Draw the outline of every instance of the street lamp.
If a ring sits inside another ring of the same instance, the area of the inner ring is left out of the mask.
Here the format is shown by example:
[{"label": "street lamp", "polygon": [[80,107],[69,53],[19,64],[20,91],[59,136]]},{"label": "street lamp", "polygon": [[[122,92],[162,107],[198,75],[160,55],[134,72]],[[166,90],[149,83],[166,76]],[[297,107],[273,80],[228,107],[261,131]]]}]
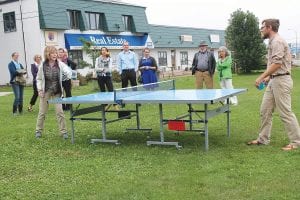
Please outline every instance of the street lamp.
[{"label": "street lamp", "polygon": [[296,47],[295,51],[296,57],[297,59],[297,46],[298,48],[297,43],[297,31],[293,29],[287,29],[295,32],[296,40]]}]

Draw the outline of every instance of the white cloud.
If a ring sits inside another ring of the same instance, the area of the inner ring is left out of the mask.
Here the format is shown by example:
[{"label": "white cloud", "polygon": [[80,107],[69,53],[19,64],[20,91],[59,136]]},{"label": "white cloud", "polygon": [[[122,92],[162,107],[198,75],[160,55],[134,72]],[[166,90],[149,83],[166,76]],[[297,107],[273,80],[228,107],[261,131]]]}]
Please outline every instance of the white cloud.
[{"label": "white cloud", "polygon": [[295,42],[296,36],[296,32],[300,34],[300,14],[299,10],[300,4],[297,0],[280,1],[276,0],[219,0],[147,0],[124,0],[122,1],[146,7],[146,12],[149,24],[171,25],[178,26],[202,28],[220,29],[224,29],[227,27],[230,16],[233,12],[240,8],[244,11],[250,11],[261,21],[266,18],[278,18],[281,22],[279,33],[289,42]]}]

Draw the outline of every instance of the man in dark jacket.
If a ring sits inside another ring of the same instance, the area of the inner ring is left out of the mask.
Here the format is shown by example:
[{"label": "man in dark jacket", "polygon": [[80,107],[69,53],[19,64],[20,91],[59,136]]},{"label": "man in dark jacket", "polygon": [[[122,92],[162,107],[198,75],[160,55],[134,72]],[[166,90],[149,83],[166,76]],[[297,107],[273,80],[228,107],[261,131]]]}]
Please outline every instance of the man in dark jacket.
[{"label": "man in dark jacket", "polygon": [[195,75],[196,79],[195,86],[196,84],[196,89],[202,89],[203,87],[203,82],[204,82],[207,89],[212,89],[213,87],[213,76],[215,71],[216,63],[213,53],[207,50],[208,44],[204,41],[202,41],[199,46],[199,52],[197,52],[194,56],[192,66],[192,74]]}]

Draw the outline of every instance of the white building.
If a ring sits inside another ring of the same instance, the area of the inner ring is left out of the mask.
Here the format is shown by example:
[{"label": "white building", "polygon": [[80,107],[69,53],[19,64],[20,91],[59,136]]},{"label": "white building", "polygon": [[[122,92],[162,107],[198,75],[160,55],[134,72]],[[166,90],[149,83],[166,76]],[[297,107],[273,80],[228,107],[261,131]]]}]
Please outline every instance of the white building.
[{"label": "white building", "polygon": [[88,63],[93,63],[90,57],[85,54],[82,50],[82,44],[78,39],[83,38],[94,43],[96,49],[106,46],[110,49],[111,55],[114,61],[122,46],[122,41],[129,41],[131,48],[135,50],[140,57],[142,55],[141,50],[146,47],[153,48],[151,55],[156,58],[160,67],[166,70],[172,67],[176,69],[184,69],[190,66],[195,52],[198,51],[198,45],[201,40],[205,40],[213,50],[224,44],[224,31],[169,26],[153,25],[148,24],[147,18],[145,12],[145,7],[133,5],[118,1],[94,0],[12,0],[2,0],[0,3],[0,12],[2,19],[0,23],[0,68],[2,73],[0,73],[0,85],[4,85],[9,83],[9,74],[7,66],[11,59],[11,54],[18,51],[20,55],[19,60],[28,71],[28,82],[31,82],[30,64],[33,63],[33,56],[36,54],[43,54],[43,49],[48,45],[52,45],[69,49],[70,57],[81,66],[80,60],[84,60]]}]

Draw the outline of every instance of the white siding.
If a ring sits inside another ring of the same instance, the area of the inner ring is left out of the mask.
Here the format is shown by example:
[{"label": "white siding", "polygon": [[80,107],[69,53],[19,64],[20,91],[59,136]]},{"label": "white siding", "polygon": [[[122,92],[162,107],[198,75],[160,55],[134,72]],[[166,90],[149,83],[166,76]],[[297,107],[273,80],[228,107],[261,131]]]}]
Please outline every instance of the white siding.
[{"label": "white siding", "polygon": [[[34,54],[41,53],[41,36],[39,23],[38,12],[38,6],[36,0],[22,0],[22,7],[23,19],[21,21],[20,9],[20,5],[18,1],[13,3],[9,3],[1,5],[2,12],[0,12],[1,17],[0,28],[0,45],[1,43],[0,52],[0,71],[1,69],[0,78],[0,85],[3,85],[9,83],[9,79],[8,64],[11,60],[11,54],[14,52],[19,52],[20,55],[19,60],[25,68],[27,67],[30,72],[30,65],[32,62]],[[16,24],[16,32],[12,32],[4,33],[3,20],[3,13],[7,13],[10,12],[15,12]],[[23,37],[22,32],[22,21],[23,21],[24,34],[26,51],[26,58],[25,58]],[[29,77],[28,76],[29,82],[32,73],[28,73]],[[27,66],[25,65],[27,61]]]}]

